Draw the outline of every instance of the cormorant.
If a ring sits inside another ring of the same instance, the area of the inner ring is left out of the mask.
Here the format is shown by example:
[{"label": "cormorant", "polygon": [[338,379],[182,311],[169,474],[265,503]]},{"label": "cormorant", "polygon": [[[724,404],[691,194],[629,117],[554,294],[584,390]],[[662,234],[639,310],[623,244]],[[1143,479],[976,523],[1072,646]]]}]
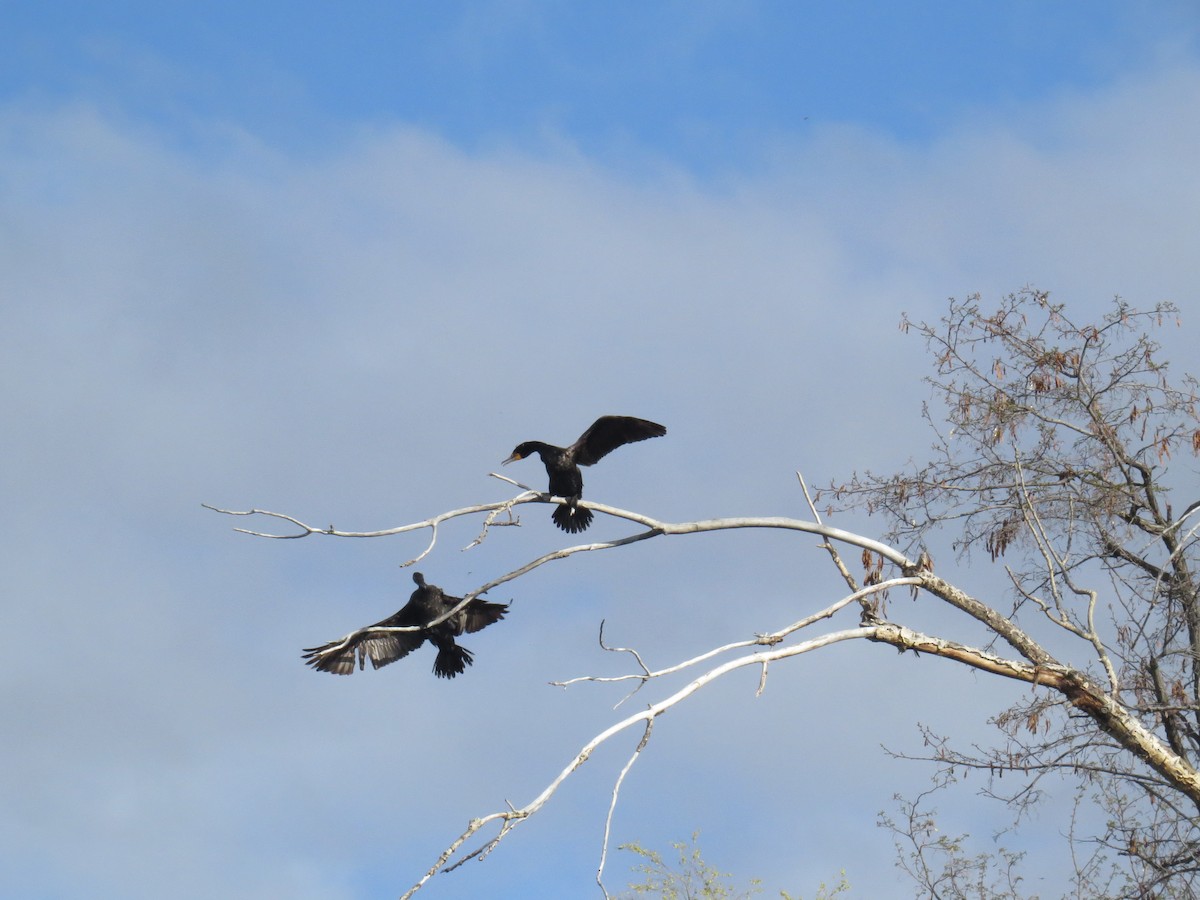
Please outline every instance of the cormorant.
[{"label": "cormorant", "polygon": [[375,624],[358,630],[337,641],[303,651],[307,664],[319,670],[341,675],[353,674],[356,661],[360,670],[369,658],[375,670],[402,658],[429,640],[439,650],[432,669],[438,677],[453,678],[473,662],[473,655],[453,639],[465,633],[474,633],[503,618],[509,606],[475,598],[464,608],[445,621],[431,627],[413,631],[387,631],[378,629],[403,626],[423,626],[453,608],[462,599],[445,594],[440,588],[427,582],[419,571],[412,576],[417,588],[403,608],[393,615]]},{"label": "cormorant", "polygon": [[578,533],[587,529],[593,518],[592,511],[576,506],[582,495],[583,480],[579,467],[593,465],[609,453],[622,445],[664,435],[667,431],[664,426],[641,418],[608,415],[599,418],[569,447],[563,448],[536,441],[529,441],[519,444],[504,464],[523,459],[536,452],[540,456],[549,476],[549,494],[567,498],[568,504],[556,506],[552,519],[559,528],[570,533]]}]

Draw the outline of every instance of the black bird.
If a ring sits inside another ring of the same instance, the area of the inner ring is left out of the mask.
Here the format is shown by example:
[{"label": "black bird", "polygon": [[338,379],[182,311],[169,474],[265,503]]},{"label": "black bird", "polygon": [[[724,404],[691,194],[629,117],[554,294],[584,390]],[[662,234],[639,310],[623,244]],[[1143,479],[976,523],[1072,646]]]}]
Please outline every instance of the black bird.
[{"label": "black bird", "polygon": [[633,416],[601,416],[569,447],[563,448],[536,441],[529,441],[519,444],[504,464],[523,459],[535,453],[540,456],[549,476],[549,494],[567,498],[568,504],[557,506],[551,518],[559,528],[570,533],[578,533],[587,529],[593,518],[592,511],[576,506],[582,495],[583,481],[579,466],[591,466],[621,445],[666,435],[666,428],[659,424]]},{"label": "black bird", "polygon": [[[474,662],[472,654],[455,642],[454,638],[465,633],[474,633],[503,618],[508,608],[507,604],[494,603],[475,598],[465,607],[445,621],[431,627],[423,627],[458,604],[462,599],[445,594],[440,587],[426,583],[422,573],[413,573],[413,580],[418,586],[402,609],[384,620],[356,631],[337,641],[303,651],[307,664],[319,670],[341,675],[353,674],[356,661],[360,670],[369,658],[375,670],[402,658],[429,640],[439,650],[432,669],[438,677],[453,678]],[[401,626],[417,626],[417,631],[395,631],[379,630]]]}]

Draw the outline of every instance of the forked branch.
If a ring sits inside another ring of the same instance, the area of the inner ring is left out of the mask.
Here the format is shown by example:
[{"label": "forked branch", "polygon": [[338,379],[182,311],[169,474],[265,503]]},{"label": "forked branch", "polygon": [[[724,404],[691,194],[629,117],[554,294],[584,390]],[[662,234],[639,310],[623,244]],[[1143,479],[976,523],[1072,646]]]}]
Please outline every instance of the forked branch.
[{"label": "forked branch", "polygon": [[[848,640],[868,637],[872,629],[859,628],[835,632],[788,647],[778,647],[753,653],[724,663],[706,672],[681,689],[662,700],[615,723],[588,741],[549,784],[533,800],[519,808],[511,807],[471,820],[466,829],[447,848],[419,881],[402,896],[400,900],[408,900],[439,871],[449,871],[474,858],[483,858],[493,850],[513,828],[542,809],[567,779],[585,763],[596,749],[617,735],[639,724],[644,726],[643,738],[633,756],[641,752],[650,740],[650,724],[664,713],[711,683],[733,671],[795,656]],[[483,829],[494,823],[499,823],[499,832],[486,843],[455,860],[455,856],[466,843]],[[602,867],[597,877],[602,879]]]}]

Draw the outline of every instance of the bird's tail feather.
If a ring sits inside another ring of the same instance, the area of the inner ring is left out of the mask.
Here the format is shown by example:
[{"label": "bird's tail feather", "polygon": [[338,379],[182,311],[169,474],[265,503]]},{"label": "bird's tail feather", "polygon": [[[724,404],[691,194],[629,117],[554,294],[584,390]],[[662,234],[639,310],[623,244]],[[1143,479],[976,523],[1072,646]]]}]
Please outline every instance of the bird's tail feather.
[{"label": "bird's tail feather", "polygon": [[585,531],[591,524],[593,517],[593,512],[586,508],[569,505],[560,505],[553,511],[552,518],[557,527],[569,533],[575,534]]},{"label": "bird's tail feather", "polygon": [[451,679],[464,671],[465,667],[473,664],[473,654],[465,648],[453,642],[440,647],[433,667],[436,677]]}]

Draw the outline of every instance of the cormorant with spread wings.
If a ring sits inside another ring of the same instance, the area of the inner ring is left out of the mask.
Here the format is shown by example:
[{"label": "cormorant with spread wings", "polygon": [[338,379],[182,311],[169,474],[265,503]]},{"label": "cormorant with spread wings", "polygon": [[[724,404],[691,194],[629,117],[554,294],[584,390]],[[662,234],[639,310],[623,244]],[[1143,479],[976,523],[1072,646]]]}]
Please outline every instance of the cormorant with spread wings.
[{"label": "cormorant with spread wings", "polygon": [[[509,605],[473,598],[466,606],[444,621],[430,627],[429,623],[453,609],[462,599],[445,594],[440,587],[427,583],[421,573],[413,573],[413,579],[417,587],[404,607],[392,616],[320,647],[304,650],[306,663],[321,671],[342,675],[353,674],[356,664],[361,670],[368,659],[376,669],[403,658],[429,640],[438,650],[432,671],[439,677],[453,678],[474,662],[470,651],[456,643],[455,637],[480,630],[504,617]],[[408,626],[418,630],[394,631],[388,629]]]},{"label": "cormorant with spread wings", "polygon": [[593,512],[577,505],[582,496],[583,480],[579,466],[591,466],[617,448],[623,445],[665,435],[666,427],[637,417],[605,415],[599,418],[571,445],[564,448],[537,441],[529,441],[519,444],[504,464],[520,460],[536,453],[540,456],[549,477],[549,494],[566,498],[569,503],[557,506],[551,517],[560,529],[570,533],[578,533],[587,529],[593,518]]}]

